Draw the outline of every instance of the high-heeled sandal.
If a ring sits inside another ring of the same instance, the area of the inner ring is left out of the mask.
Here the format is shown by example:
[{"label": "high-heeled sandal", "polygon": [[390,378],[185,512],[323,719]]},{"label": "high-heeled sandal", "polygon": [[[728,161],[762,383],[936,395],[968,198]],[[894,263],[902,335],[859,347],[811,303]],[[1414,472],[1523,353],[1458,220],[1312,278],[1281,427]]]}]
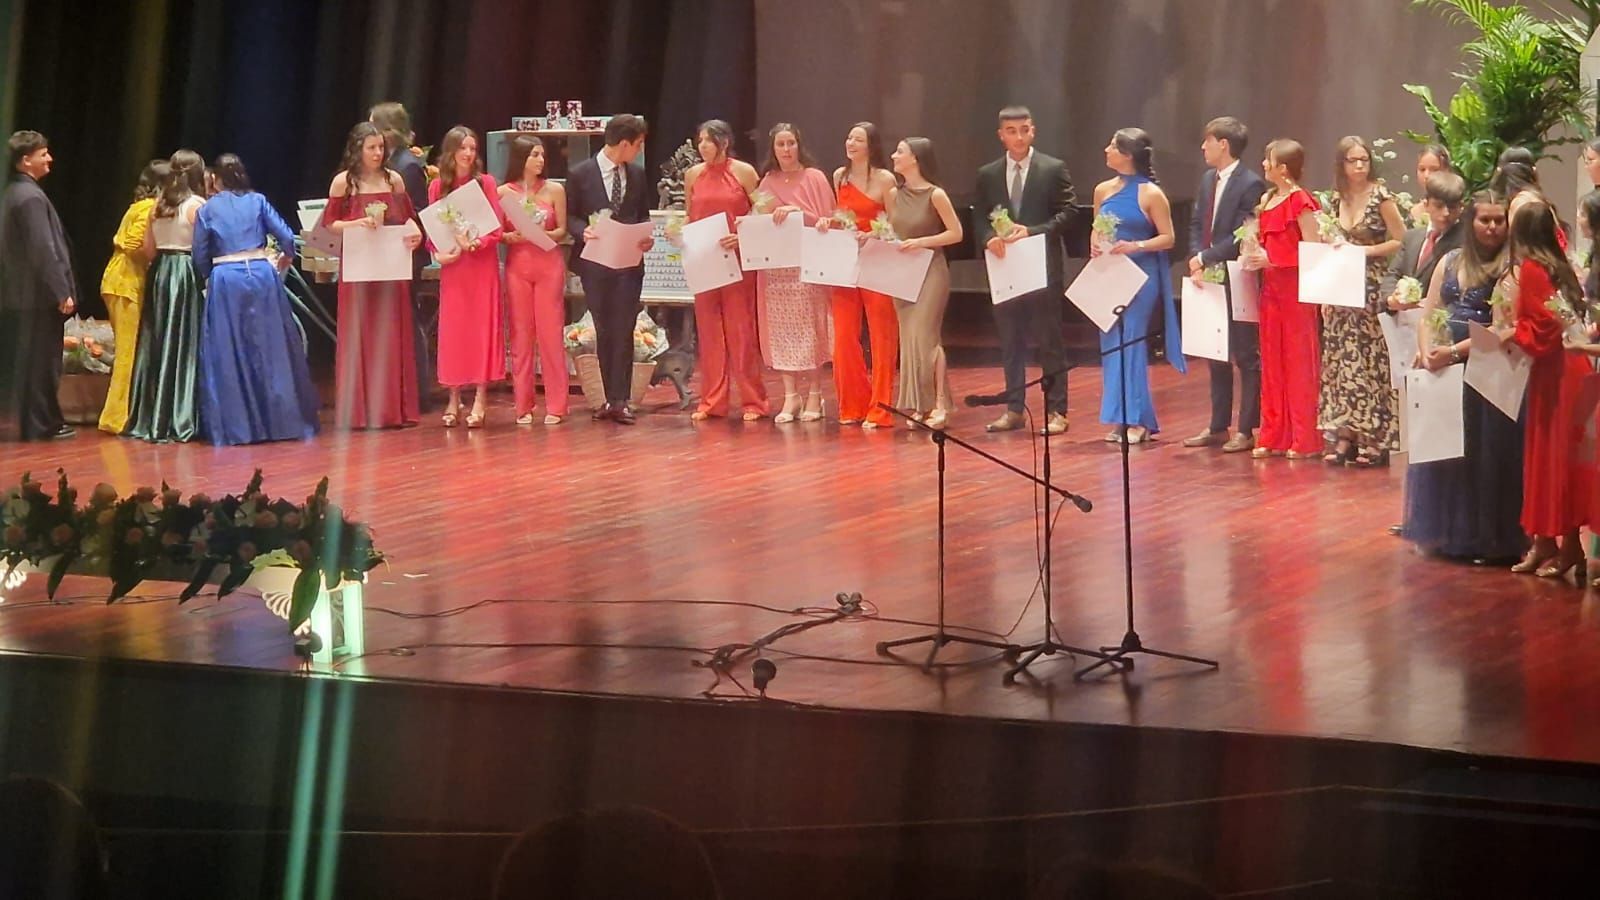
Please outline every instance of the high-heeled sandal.
[{"label": "high-heeled sandal", "polygon": [[1581,556],[1563,561],[1559,555],[1546,564],[1534,571],[1539,578],[1564,579],[1569,571],[1573,571],[1579,586],[1585,586],[1586,569],[1577,569],[1585,564],[1585,558]]},{"label": "high-heeled sandal", "polygon": [[944,430],[947,425],[949,414],[947,410],[940,408],[936,408],[929,413],[923,423],[927,428],[935,430]]},{"label": "high-heeled sandal", "polygon": [[765,413],[754,411],[745,411],[742,415],[742,420],[745,422],[755,422],[765,417]]},{"label": "high-heeled sandal", "polygon": [[475,409],[465,417],[465,424],[468,429],[475,429],[482,428],[486,419],[486,411],[479,411]]},{"label": "high-heeled sandal", "polygon": [[[822,420],[825,414],[826,405],[820,391],[813,391],[808,394],[808,398],[805,406],[797,417],[798,421],[805,422],[812,422]],[[814,400],[816,408],[812,409],[812,400]]]},{"label": "high-heeled sandal", "polygon": [[696,410],[690,417],[691,421],[705,421],[710,417],[710,413],[705,410]]},{"label": "high-heeled sandal", "polygon": [[1323,461],[1331,465],[1345,465],[1353,459],[1356,451],[1353,443],[1346,439],[1341,439],[1336,443],[1334,451],[1323,456]]},{"label": "high-heeled sandal", "polygon": [[563,421],[563,416],[552,414],[548,414],[544,417],[543,424],[547,425],[560,425]]},{"label": "high-heeled sandal", "polygon": [[799,405],[795,403],[799,398],[799,393],[785,393],[783,408],[774,418],[774,423],[779,424],[787,424],[796,420],[796,413],[791,410],[791,405]]},{"label": "high-heeled sandal", "polygon": [[442,423],[444,427],[449,428],[456,427],[458,423],[459,411],[459,407],[446,411],[442,416]]},{"label": "high-heeled sandal", "polygon": [[525,426],[533,424],[534,420],[533,413],[530,411],[517,417],[515,423],[520,426]]},{"label": "high-heeled sandal", "polygon": [[1139,426],[1135,426],[1128,429],[1127,434],[1127,440],[1130,445],[1140,444],[1153,441],[1154,437],[1147,427]]},{"label": "high-heeled sandal", "polygon": [[1521,561],[1511,566],[1509,571],[1519,574],[1529,574],[1536,573],[1548,563],[1556,558],[1557,553],[1541,556],[1537,555],[1538,551],[1534,549],[1530,549]]},{"label": "high-heeled sandal", "polygon": [[1350,467],[1361,468],[1387,467],[1389,463],[1389,451],[1376,451],[1358,450],[1345,459],[1345,465]]}]

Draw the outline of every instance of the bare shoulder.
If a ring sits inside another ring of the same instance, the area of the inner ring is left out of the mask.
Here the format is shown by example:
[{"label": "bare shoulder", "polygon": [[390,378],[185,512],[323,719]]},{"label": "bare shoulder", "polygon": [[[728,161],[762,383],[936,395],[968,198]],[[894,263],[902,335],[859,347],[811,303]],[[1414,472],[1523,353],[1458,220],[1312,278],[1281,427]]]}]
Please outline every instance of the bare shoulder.
[{"label": "bare shoulder", "polygon": [[1121,180],[1119,177],[1112,177],[1097,184],[1094,190],[1094,195],[1097,200],[1103,199],[1111,194],[1119,187]]},{"label": "bare shoulder", "polygon": [[879,169],[873,171],[873,183],[883,186],[886,189],[893,189],[898,187],[898,182],[894,175],[888,170]]},{"label": "bare shoulder", "polygon": [[564,184],[554,181],[546,181],[545,188],[550,197],[557,199],[564,198],[566,193]]},{"label": "bare shoulder", "polygon": [[347,189],[348,179],[347,172],[341,171],[333,177],[328,193],[331,196],[336,196],[344,193]]},{"label": "bare shoulder", "polygon": [[399,192],[405,190],[404,178],[396,171],[392,170],[388,170],[390,187],[392,191]]}]

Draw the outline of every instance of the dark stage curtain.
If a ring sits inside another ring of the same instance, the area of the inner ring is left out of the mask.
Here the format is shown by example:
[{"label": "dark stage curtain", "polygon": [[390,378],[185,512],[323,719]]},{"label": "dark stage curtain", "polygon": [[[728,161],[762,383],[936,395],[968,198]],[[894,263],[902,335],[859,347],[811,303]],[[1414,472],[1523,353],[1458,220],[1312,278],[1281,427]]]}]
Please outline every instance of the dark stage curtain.
[{"label": "dark stage curtain", "polygon": [[49,0],[26,0],[15,90],[15,127],[36,129],[49,136],[58,164],[45,186],[59,208],[73,245],[82,298],[95,311],[100,273],[137,172],[147,160],[188,146],[210,159],[227,150],[243,157],[255,184],[292,222],[295,200],[323,194],[342,154],[344,136],[375,101],[398,99],[410,109],[419,144],[434,145],[450,126],[463,123],[481,132],[507,128],[513,116],[542,113],[546,99],[581,99],[589,113],[643,113],[653,124],[646,157],[653,170],[704,118],[725,118],[740,132],[762,131],[755,121],[754,0],[629,0],[446,2],[435,0],[260,0],[237,4],[190,0]]}]

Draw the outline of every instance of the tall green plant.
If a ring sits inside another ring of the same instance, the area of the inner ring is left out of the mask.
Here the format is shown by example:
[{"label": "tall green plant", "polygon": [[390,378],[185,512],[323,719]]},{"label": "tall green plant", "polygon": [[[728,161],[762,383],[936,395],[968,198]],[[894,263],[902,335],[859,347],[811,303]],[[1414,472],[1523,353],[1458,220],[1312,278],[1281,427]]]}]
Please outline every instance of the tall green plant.
[{"label": "tall green plant", "polygon": [[1536,158],[1555,157],[1550,148],[1583,140],[1589,133],[1588,112],[1595,96],[1580,78],[1580,59],[1593,28],[1591,22],[1600,23],[1600,4],[1589,0],[1571,0],[1587,17],[1558,16],[1548,19],[1534,18],[1521,3],[1498,6],[1487,0],[1412,0],[1412,5],[1438,10],[1453,22],[1473,27],[1478,35],[1461,47],[1473,66],[1453,75],[1461,82],[1445,109],[1438,106],[1428,85],[1404,84],[1403,88],[1420,99],[1436,130],[1433,136],[1407,130],[1406,135],[1420,144],[1436,140],[1448,147],[1455,165],[1474,189],[1487,185],[1500,152],[1511,144],[1528,148]]}]

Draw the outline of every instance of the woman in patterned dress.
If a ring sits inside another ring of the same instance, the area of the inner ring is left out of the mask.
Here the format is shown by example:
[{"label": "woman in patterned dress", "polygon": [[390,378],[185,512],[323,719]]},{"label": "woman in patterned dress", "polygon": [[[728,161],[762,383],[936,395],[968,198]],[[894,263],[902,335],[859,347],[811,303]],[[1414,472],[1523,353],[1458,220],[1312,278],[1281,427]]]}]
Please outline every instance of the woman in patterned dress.
[{"label": "woman in patterned dress", "polygon": [[1389,451],[1397,448],[1397,395],[1392,385],[1388,353],[1379,319],[1385,308],[1380,285],[1391,255],[1399,248],[1404,226],[1396,201],[1383,183],[1371,177],[1372,153],[1364,138],[1349,135],[1338,142],[1336,153],[1336,190],[1328,210],[1336,222],[1336,240],[1362,246],[1366,257],[1365,304],[1362,308],[1323,306],[1322,369],[1318,427],[1337,436],[1334,451],[1323,457],[1328,463],[1365,467],[1387,464]]}]

